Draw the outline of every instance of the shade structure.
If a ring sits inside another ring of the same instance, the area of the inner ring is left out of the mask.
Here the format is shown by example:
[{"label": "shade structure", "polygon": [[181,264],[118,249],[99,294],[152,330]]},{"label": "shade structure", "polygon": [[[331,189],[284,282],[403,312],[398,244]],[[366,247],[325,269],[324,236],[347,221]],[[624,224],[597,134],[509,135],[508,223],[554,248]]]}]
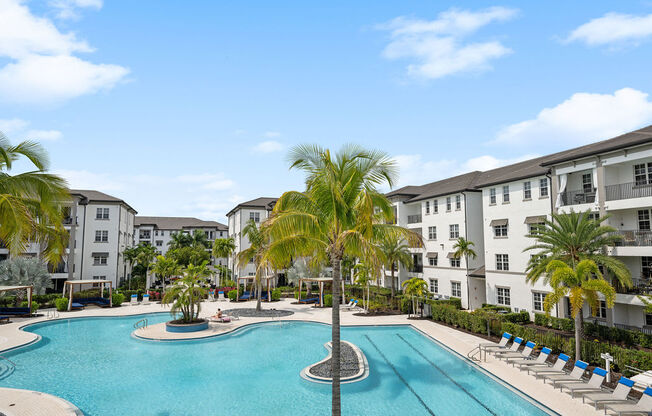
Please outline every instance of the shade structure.
[{"label": "shade structure", "polygon": [[[301,290],[303,282],[308,282],[312,283],[317,282],[319,285],[320,291],[319,304],[322,308],[324,305],[323,299],[324,285],[327,283],[333,283],[333,278],[323,277],[316,278],[299,278],[299,303],[301,303]],[[345,303],[344,282],[345,281],[341,280],[341,291],[342,303]]]},{"label": "shade structure", "polygon": [[28,307],[30,307],[30,312],[31,310],[32,299],[33,291],[33,286],[31,285],[17,285],[15,286],[0,286],[0,292],[1,292],[26,289],[27,290],[28,298]]},{"label": "shade structure", "polygon": [[[271,303],[271,295],[270,291],[271,289],[271,285],[270,281],[277,277],[274,275],[272,276],[261,276],[261,280],[266,280],[267,294],[268,292],[267,301]],[[239,288],[240,281],[243,280],[245,281],[244,286],[245,284],[245,291],[246,289],[247,283],[248,281],[252,281],[252,287],[253,285],[253,281],[255,281],[256,277],[257,276],[243,276],[237,278],[237,285]],[[239,301],[239,296],[236,296],[236,301]],[[260,294],[257,295],[260,296]]]},{"label": "shade structure", "polygon": [[538,224],[545,223],[546,219],[546,216],[544,215],[540,216],[530,216],[526,217],[524,223],[527,224]]},{"label": "shade structure", "polygon": [[69,292],[68,309],[66,310],[71,311],[72,307],[73,293],[73,289],[74,285],[95,284],[99,284],[100,286],[101,296],[104,292],[105,284],[109,283],[109,307],[112,307],[112,286],[113,282],[110,280],[69,280],[64,283],[64,288],[63,293],[64,295],[68,289]]}]

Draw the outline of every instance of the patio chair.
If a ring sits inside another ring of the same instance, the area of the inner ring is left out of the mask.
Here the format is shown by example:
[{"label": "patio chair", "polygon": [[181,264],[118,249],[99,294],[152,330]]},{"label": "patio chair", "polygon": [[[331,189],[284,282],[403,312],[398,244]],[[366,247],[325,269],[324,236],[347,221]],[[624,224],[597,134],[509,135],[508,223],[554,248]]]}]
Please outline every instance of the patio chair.
[{"label": "patio chair", "polygon": [[144,294],[142,298],[142,304],[145,305],[149,304],[150,302],[150,295],[148,294]]},{"label": "patio chair", "polygon": [[571,372],[567,374],[544,374],[542,378],[544,383],[548,381],[552,382],[553,387],[555,387],[557,383],[571,381],[580,382],[588,365],[585,361],[577,360]]},{"label": "patio chair", "polygon": [[132,306],[137,305],[139,304],[138,300],[138,296],[137,294],[133,294],[131,295],[130,304]]},{"label": "patio chair", "polygon": [[547,361],[551,352],[551,348],[544,347],[541,351],[536,359],[529,359],[509,360],[509,363],[523,371],[524,367],[529,367],[534,368],[537,366],[551,367],[547,362]]},{"label": "patio chair", "polygon": [[500,356],[504,354],[510,354],[508,353],[518,352],[519,349],[522,344],[523,340],[522,338],[516,337],[513,341],[509,348],[501,350],[499,350],[489,351],[489,353],[494,355],[495,357],[500,359]]},{"label": "patio chair", "polygon": [[358,300],[354,299],[350,299],[352,300],[348,303],[350,304],[344,305],[343,304],[342,309],[346,311],[352,311],[358,308]]},{"label": "patio chair", "polygon": [[504,332],[501,337],[500,341],[497,343],[492,342],[480,343],[479,346],[480,349],[486,352],[495,349],[500,350],[505,349],[507,344],[512,337],[512,335],[506,332]]},{"label": "patio chair", "polygon": [[621,377],[616,387],[612,393],[594,393],[584,394],[582,398],[583,403],[592,402],[597,411],[599,404],[605,404],[609,403],[616,404],[629,404],[631,403],[627,398],[635,382],[625,377]]},{"label": "patio chair", "polygon": [[226,301],[226,299],[224,291],[218,291],[217,300],[220,301]]},{"label": "patio chair", "polygon": [[533,374],[537,379],[540,375],[542,376],[545,374],[566,374],[563,370],[567,363],[570,357],[564,354],[560,354],[552,366],[531,368],[529,366],[527,369],[528,374]]},{"label": "patio chair", "polygon": [[588,382],[583,381],[579,382],[568,381],[559,383],[560,390],[564,391],[565,388],[569,394],[574,398],[576,392],[584,394],[603,391],[601,387],[607,373],[603,368],[596,367],[593,372]]},{"label": "patio chair", "polygon": [[652,387],[648,387],[644,390],[643,394],[637,403],[633,404],[605,404],[605,413],[609,411],[619,416],[623,414],[637,413],[648,414],[652,411]]},{"label": "patio chair", "polygon": [[504,359],[508,362],[513,361],[524,359],[529,359],[527,358],[534,359],[533,355],[534,349],[536,345],[534,342],[528,341],[525,346],[521,352],[507,352],[498,356],[499,359]]}]

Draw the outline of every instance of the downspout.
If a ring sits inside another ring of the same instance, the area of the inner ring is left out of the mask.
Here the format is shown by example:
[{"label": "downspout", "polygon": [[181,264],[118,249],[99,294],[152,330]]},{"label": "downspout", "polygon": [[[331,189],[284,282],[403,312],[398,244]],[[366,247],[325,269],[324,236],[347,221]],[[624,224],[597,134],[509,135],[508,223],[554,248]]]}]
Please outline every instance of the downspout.
[{"label": "downspout", "polygon": [[118,232],[117,245],[116,266],[116,282],[115,280],[116,287],[118,286],[119,263],[119,259],[121,254],[120,251],[120,244],[121,232],[120,228],[121,222],[121,216],[122,206],[118,204]]},{"label": "downspout", "polygon": [[85,227],[87,219],[87,206],[88,202],[86,199],[84,204],[84,219],[82,227],[82,236],[81,240],[82,244],[81,254],[80,275],[80,280],[84,279],[83,278],[84,255],[85,239]]},{"label": "downspout", "polygon": [[[466,275],[467,291],[467,309],[471,309],[470,291],[469,270],[468,259],[468,255],[466,255],[465,258]],[[468,222],[467,213],[468,215],[467,203],[466,192],[462,192],[464,203],[464,220],[465,218],[464,231],[465,238],[468,242]]]}]

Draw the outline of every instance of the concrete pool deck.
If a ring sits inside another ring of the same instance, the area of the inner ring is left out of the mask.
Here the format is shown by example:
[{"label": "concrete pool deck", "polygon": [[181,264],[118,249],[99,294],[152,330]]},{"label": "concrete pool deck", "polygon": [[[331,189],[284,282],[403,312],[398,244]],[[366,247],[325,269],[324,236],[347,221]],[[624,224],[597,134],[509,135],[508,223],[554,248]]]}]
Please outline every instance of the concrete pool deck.
[{"label": "concrete pool deck", "polygon": [[[602,410],[597,411],[591,406],[583,404],[581,399],[573,399],[568,395],[539,380],[489,356],[485,362],[475,364],[561,415],[595,416],[604,414]],[[353,312],[341,311],[341,326],[389,325],[409,325],[429,336],[463,357],[480,343],[487,340],[435,323],[429,320],[408,320],[406,315],[399,315],[376,317],[354,316]],[[292,311],[292,315],[279,318],[253,318],[243,317],[230,323],[220,324],[211,323],[209,327],[210,336],[217,336],[246,325],[265,322],[286,321],[307,321],[327,324],[331,323],[331,308],[316,308],[303,304],[293,304],[291,299],[284,299],[278,302],[263,302],[263,309],[280,309]],[[68,409],[67,413],[63,405],[64,401],[59,402],[62,411],[51,411],[54,402],[49,395],[30,395],[31,409],[19,410],[16,406],[5,407],[15,396],[17,390],[0,388],[0,412],[17,416],[29,416],[46,414],[33,409],[48,409],[48,415],[77,415]],[[9,349],[34,342],[39,339],[35,334],[19,330],[25,325],[53,320],[45,316],[28,318],[14,318],[11,323],[0,325],[0,353]],[[123,306],[116,308],[87,308],[81,311],[61,312],[57,319],[93,317],[125,316],[170,311],[159,304],[151,303],[147,305]],[[205,318],[215,314],[218,309],[253,308],[256,302],[242,302],[216,301],[202,303],[202,311],[199,316]],[[152,325],[149,329],[136,331],[150,331],[158,325]],[[134,323],[141,318],[134,316]],[[175,336],[184,335],[193,335],[174,333]]]}]

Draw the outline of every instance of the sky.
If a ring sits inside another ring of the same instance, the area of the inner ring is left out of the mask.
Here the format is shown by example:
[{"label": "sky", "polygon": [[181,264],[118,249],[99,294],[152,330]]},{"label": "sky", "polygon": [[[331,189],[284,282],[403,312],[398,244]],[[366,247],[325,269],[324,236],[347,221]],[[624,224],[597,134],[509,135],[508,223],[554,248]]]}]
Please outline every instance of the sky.
[{"label": "sky", "polygon": [[422,184],[472,170],[484,170],[588,143],[652,124],[652,1],[549,1],[545,2],[491,1],[272,1],[50,0],[0,0],[0,129],[14,143],[27,139],[39,141],[49,152],[52,171],[65,177],[73,189],[95,189],[124,199],[142,215],[189,216],[224,222],[226,213],[238,203],[261,196],[272,197],[304,186],[301,173],[289,170],[286,155],[293,145],[313,142],[335,150],[347,142],[382,150],[396,159],[401,172],[397,186]]}]

